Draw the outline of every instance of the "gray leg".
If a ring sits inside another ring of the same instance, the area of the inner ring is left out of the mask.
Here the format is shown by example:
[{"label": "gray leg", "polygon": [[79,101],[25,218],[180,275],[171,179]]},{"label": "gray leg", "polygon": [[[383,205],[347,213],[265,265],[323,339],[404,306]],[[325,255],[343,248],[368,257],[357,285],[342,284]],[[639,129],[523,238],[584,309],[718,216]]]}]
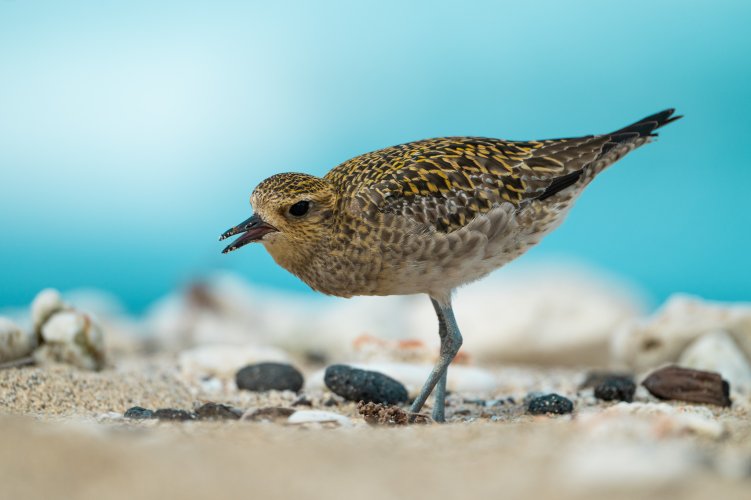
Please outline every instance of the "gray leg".
[{"label": "gray leg", "polygon": [[441,342],[439,359],[415,401],[410,409],[411,413],[419,413],[428,397],[437,385],[436,398],[433,414],[434,421],[444,422],[445,388],[447,370],[449,365],[459,350],[462,344],[462,338],[456,322],[450,302],[444,306],[431,297],[439,322],[439,334]]},{"label": "gray leg", "polygon": [[434,391],[434,405],[432,415],[433,420],[437,422],[445,422],[445,409],[446,389],[448,366],[436,385]]}]

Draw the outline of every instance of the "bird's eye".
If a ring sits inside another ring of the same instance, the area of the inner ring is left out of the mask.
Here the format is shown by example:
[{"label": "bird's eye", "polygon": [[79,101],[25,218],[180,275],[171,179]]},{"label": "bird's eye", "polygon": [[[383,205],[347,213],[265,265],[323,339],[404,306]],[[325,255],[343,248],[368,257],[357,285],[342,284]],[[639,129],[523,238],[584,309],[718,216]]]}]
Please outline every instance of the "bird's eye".
[{"label": "bird's eye", "polygon": [[289,208],[289,213],[296,217],[301,217],[305,215],[308,211],[310,206],[310,202],[304,200],[296,203]]}]

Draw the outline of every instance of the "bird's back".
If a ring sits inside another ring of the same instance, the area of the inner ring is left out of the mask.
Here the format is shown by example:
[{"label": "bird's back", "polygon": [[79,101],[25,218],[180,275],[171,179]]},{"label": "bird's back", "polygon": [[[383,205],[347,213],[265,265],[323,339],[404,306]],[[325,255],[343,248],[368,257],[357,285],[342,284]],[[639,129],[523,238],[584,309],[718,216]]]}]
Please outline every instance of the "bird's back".
[{"label": "bird's back", "polygon": [[423,140],[395,146],[358,156],[332,169],[325,178],[340,191],[340,245],[349,245],[351,255],[343,255],[342,259],[357,260],[350,271],[364,270],[356,288],[363,288],[347,295],[434,292],[436,287],[451,288],[480,277],[520,255],[561,222],[572,202],[594,176],[632,150],[648,142],[656,129],[678,118],[672,116],[674,110],[666,110],[612,133],[572,138],[517,142],[477,137],[451,137]]}]

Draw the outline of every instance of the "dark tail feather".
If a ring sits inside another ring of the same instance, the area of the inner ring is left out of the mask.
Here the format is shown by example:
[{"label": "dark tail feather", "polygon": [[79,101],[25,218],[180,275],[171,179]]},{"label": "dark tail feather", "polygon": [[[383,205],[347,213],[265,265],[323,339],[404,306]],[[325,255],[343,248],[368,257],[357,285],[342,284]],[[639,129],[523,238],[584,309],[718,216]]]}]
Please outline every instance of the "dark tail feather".
[{"label": "dark tail feather", "polygon": [[673,116],[675,110],[671,108],[649,116],[642,119],[628,126],[614,132],[609,135],[614,136],[618,136],[624,134],[634,137],[643,137],[648,136],[653,137],[657,135],[654,131],[659,128],[681,118],[682,115]]}]

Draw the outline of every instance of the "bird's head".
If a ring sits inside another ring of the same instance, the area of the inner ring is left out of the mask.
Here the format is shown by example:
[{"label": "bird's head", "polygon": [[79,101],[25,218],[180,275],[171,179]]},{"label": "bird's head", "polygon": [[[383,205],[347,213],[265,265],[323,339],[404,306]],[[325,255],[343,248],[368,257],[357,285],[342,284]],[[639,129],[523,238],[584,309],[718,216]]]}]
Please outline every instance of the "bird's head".
[{"label": "bird's head", "polygon": [[250,202],[255,214],[240,224],[231,228],[221,235],[220,241],[240,233],[242,235],[224,249],[223,253],[227,253],[253,242],[262,242],[275,258],[304,251],[313,247],[327,236],[332,221],[337,198],[336,191],[330,183],[324,179],[302,173],[285,173],[275,175],[266,179],[258,185],[251,195]]}]

